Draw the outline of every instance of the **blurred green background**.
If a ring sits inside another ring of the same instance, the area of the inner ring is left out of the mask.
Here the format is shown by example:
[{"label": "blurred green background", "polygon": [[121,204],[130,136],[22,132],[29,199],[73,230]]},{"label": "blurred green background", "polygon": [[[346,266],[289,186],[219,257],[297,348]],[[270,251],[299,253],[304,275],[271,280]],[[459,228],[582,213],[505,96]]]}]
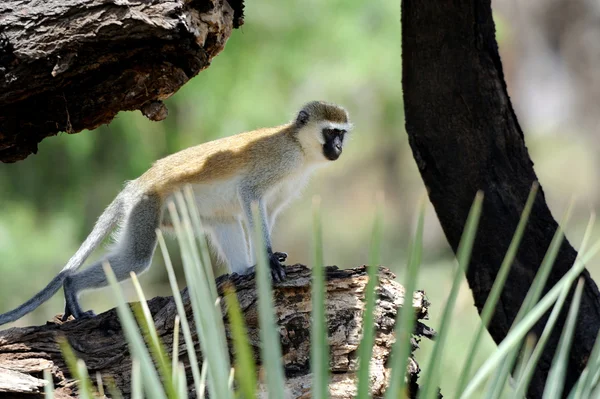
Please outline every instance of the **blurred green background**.
[{"label": "blurred green background", "polygon": [[[64,133],[41,142],[38,154],[16,164],[0,164],[0,313],[14,308],[43,287],[62,267],[89,232],[95,220],[128,179],[135,179],[158,158],[192,145],[247,130],[284,123],[306,102],[316,98],[339,103],[348,108],[356,129],[341,159],[317,174],[305,192],[279,219],[274,235],[275,250],[289,252],[289,262],[311,263],[311,196],[320,194],[325,217],[324,234],[326,263],[345,268],[366,264],[376,193],[383,190],[386,199],[383,264],[397,272],[402,281],[408,238],[413,229],[418,200],[426,192],[412,157],[404,127],[401,81],[399,1],[368,2],[363,0],[282,2],[255,0],[246,5],[245,26],[233,32],[224,51],[213,60],[212,66],[198,75],[167,101],[170,116],[161,123],[150,122],[138,112],[122,113],[108,126],[74,135]],[[539,23],[541,2],[517,10],[510,0],[494,1],[500,47],[511,96],[524,129],[530,153],[554,216],[560,216],[572,196],[576,197],[574,217],[566,230],[570,241],[577,247],[590,212],[598,207],[598,140],[595,136],[597,112],[581,110],[578,104],[588,104],[600,80],[569,66],[582,54],[566,39],[553,46],[557,33]],[[427,212],[424,262],[419,285],[432,301],[430,326],[436,328],[456,264],[431,206]],[[460,293],[443,369],[442,393],[451,396],[465,349],[478,320],[466,280]],[[147,297],[170,294],[166,274],[158,251],[151,270],[141,278]],[[20,326],[42,323],[63,310],[62,294],[13,325]],[[115,306],[106,289],[83,294],[84,307],[100,312]],[[478,358],[482,361],[494,346],[488,335]],[[431,344],[423,341],[419,357],[424,368]],[[593,277],[600,278],[598,262],[588,264]],[[582,17],[572,16],[564,25],[587,23]],[[129,283],[124,284],[129,299],[136,297]],[[522,40],[535,33],[537,40]]]}]

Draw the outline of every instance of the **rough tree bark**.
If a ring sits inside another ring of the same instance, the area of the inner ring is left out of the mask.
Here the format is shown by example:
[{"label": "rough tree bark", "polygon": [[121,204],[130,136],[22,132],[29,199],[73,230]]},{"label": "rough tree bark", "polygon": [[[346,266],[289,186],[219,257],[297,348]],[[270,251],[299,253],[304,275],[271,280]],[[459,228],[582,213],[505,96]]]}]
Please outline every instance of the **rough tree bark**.
[{"label": "rough tree bark", "polygon": [[[403,85],[406,127],[415,159],[451,248],[456,251],[468,212],[477,190],[483,190],[485,194],[483,213],[467,277],[474,296],[476,307],[481,311],[517,224],[531,186],[537,179],[525,145],[522,132],[508,96],[496,42],[490,0],[464,0],[451,2],[402,0],[402,17]],[[543,192],[540,188],[519,252],[488,330],[498,344],[506,335],[549,245],[557,226],[546,204]],[[585,287],[567,370],[566,389],[567,393],[585,366],[600,327],[600,305],[598,289],[588,272],[583,271]],[[540,398],[564,318],[557,326],[538,367],[529,391],[530,398]],[[550,276],[547,288],[556,283],[572,265],[577,253],[565,240]],[[539,335],[544,324],[543,319],[533,330]]]},{"label": "rough tree bark", "polygon": [[[42,370],[50,369],[54,379],[57,399],[77,397],[75,382],[71,379],[57,344],[57,337],[66,337],[78,357],[84,360],[93,379],[96,372],[100,372],[104,382],[111,378],[126,398],[130,395],[131,360],[115,309],[93,318],[62,323],[58,317],[44,326],[11,329],[0,332],[0,396],[11,394],[15,398],[38,398],[43,392]],[[328,341],[330,348],[331,398],[352,398],[356,392],[357,351],[361,336],[364,307],[364,292],[368,278],[364,267],[345,270],[329,267],[326,272],[326,314],[328,322]],[[274,300],[276,319],[279,328],[286,378],[286,385],[293,398],[310,398],[311,377],[309,367],[311,294],[310,285],[311,271],[303,265],[296,265],[287,267],[288,279],[274,288]],[[371,365],[372,395],[380,398],[390,376],[386,363],[394,340],[393,331],[396,311],[404,302],[404,289],[393,280],[395,276],[382,267],[379,274],[378,297],[375,313],[376,338]],[[216,280],[220,292],[230,282],[235,286],[248,329],[250,343],[258,361],[259,343],[257,304],[254,275],[246,276],[223,276]],[[172,351],[174,318],[177,312],[172,298],[157,297],[148,302],[160,337],[165,344],[168,352]],[[429,305],[423,293],[415,292],[412,304],[417,320],[427,319]],[[412,397],[416,397],[419,368],[411,354],[407,370]],[[417,348],[420,337],[432,337],[433,331],[418,321],[415,330],[413,351]],[[180,337],[180,352],[189,372],[184,339]],[[183,293],[187,316],[192,314],[186,289]],[[188,385],[191,397],[195,397],[191,375],[188,371]],[[229,338],[229,325],[225,319],[226,332]]]},{"label": "rough tree bark", "polygon": [[5,0],[0,3],[0,162],[15,162],[37,151],[37,144],[44,138],[61,132],[74,133],[110,122],[119,111],[140,109],[152,121],[166,118],[167,110],[161,101],[173,94],[187,81],[209,65],[211,61],[223,48],[232,31],[243,23],[243,0],[160,0],[152,1],[130,0]]}]

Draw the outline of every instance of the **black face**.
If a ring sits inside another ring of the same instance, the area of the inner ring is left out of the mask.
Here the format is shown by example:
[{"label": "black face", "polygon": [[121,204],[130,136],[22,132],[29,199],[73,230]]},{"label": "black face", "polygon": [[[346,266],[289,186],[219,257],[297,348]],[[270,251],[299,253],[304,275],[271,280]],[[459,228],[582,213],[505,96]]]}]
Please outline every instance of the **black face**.
[{"label": "black face", "polygon": [[346,130],[338,129],[323,129],[322,133],[325,141],[323,145],[323,153],[326,158],[333,161],[338,159],[342,152],[342,145],[344,137]]}]

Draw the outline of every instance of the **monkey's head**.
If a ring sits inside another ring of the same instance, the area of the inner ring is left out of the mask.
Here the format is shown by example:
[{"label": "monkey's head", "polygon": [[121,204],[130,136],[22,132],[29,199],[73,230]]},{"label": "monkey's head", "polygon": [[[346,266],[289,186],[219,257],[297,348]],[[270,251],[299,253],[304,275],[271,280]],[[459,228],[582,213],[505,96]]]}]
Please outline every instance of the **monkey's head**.
[{"label": "monkey's head", "polygon": [[352,128],[347,111],[343,108],[335,104],[318,101],[314,101],[305,105],[299,112],[295,121],[300,141],[305,151],[310,153],[317,158],[333,161],[338,159],[341,154],[347,135]]}]

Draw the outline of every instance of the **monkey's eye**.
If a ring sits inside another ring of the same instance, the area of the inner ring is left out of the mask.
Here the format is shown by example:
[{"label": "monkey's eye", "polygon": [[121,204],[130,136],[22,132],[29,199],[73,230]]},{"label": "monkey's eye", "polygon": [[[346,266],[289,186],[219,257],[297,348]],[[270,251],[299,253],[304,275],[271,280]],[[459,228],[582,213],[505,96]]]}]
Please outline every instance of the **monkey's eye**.
[{"label": "monkey's eye", "polygon": [[340,129],[323,129],[323,134],[329,136],[339,136],[339,135],[343,136],[346,132],[346,130]]}]

